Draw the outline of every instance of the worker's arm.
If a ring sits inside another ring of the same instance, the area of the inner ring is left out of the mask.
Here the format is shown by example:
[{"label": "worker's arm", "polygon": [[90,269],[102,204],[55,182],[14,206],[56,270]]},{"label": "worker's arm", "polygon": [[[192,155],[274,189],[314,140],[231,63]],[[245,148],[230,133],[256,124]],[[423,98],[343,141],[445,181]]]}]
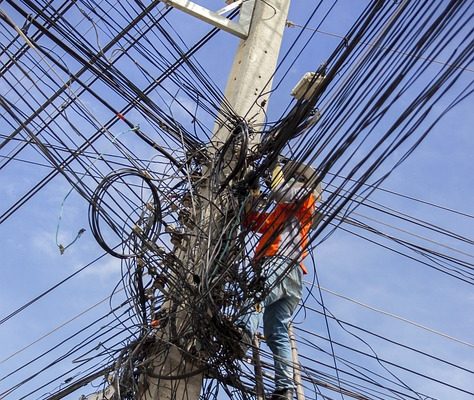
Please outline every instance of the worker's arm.
[{"label": "worker's arm", "polygon": [[247,214],[255,209],[256,206],[258,202],[261,192],[260,188],[251,188],[249,191],[249,195],[246,200],[245,203],[245,213]]},{"label": "worker's arm", "polygon": [[246,200],[245,209],[245,216],[243,222],[243,226],[255,232],[260,233],[264,233],[269,227],[269,218],[270,213],[258,211],[256,209],[260,199],[261,191],[259,187],[250,189],[249,195]]}]

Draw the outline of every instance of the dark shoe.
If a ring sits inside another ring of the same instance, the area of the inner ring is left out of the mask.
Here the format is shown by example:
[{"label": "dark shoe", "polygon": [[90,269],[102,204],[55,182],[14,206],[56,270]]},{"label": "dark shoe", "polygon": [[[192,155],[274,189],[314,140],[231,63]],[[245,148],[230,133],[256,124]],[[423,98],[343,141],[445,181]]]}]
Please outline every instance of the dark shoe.
[{"label": "dark shoe", "polygon": [[281,389],[275,390],[275,391],[272,395],[271,400],[293,400],[293,389],[291,388],[283,388],[285,389]]},{"label": "dark shoe", "polygon": [[293,389],[291,388],[284,388],[286,389],[281,389],[275,390],[275,391],[272,395],[271,400],[293,400]]},{"label": "dark shoe", "polygon": [[238,352],[238,357],[240,358],[244,358],[247,352],[252,345],[252,339],[248,331],[242,328],[238,328],[240,335],[238,346],[239,351]]},{"label": "dark shoe", "polygon": [[229,343],[229,348],[236,358],[243,359],[246,355],[247,352],[252,345],[252,338],[249,332],[244,328],[240,326],[234,326],[229,329],[229,334],[228,332],[230,342]]}]

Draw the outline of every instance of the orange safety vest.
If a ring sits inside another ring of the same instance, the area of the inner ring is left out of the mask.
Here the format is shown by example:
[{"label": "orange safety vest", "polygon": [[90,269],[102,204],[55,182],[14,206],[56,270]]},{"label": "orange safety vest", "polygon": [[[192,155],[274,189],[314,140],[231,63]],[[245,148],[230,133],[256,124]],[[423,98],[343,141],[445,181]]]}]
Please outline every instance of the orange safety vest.
[{"label": "orange safety vest", "polygon": [[255,260],[264,257],[277,256],[280,248],[281,240],[281,234],[287,221],[292,217],[296,217],[299,223],[299,243],[301,247],[301,253],[300,266],[305,274],[309,273],[301,261],[307,256],[308,252],[307,248],[309,243],[309,233],[311,228],[316,204],[315,197],[312,193],[304,199],[301,204],[289,203],[277,203],[274,210],[270,212],[264,212],[250,211],[247,214],[243,225],[254,231],[262,234],[257,246],[255,253]]}]

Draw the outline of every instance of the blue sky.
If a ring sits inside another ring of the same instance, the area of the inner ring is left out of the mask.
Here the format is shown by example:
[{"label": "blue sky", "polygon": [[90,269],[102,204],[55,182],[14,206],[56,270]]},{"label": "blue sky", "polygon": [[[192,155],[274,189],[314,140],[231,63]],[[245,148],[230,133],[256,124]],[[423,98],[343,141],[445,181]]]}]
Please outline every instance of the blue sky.
[{"label": "blue sky", "polygon": [[[337,318],[464,367],[473,371],[474,293],[471,286],[338,229],[314,250],[315,265],[321,286],[325,305]],[[66,199],[59,228],[60,243],[68,244],[80,229],[85,227],[86,233],[61,256],[55,238],[62,202],[71,188],[65,179],[59,175],[13,216],[0,225],[2,278],[0,282],[0,319],[101,255],[103,251],[91,236],[87,216],[88,204],[75,191]],[[472,128],[474,124],[472,96],[443,117],[418,148],[382,185],[384,189],[464,213],[459,214],[378,190],[371,195],[370,200],[442,227],[472,240],[473,197],[472,158],[474,151]],[[25,366],[21,371],[0,382],[0,393],[51,362],[69,346],[78,343],[86,334],[79,336],[34,364],[24,364],[106,313],[124,299],[120,283],[120,260],[106,256],[0,326],[0,375],[4,376],[19,367]],[[453,368],[351,329],[371,345],[380,358],[474,392],[472,373]],[[289,91],[303,73],[317,68],[340,41],[337,37],[319,33],[310,43],[301,58],[289,69],[289,73],[270,100],[269,115],[277,119],[290,100]],[[388,227],[372,221],[375,227],[413,239],[412,235],[394,230],[401,229],[438,243],[422,241],[418,236],[415,241],[450,255],[460,256],[472,265],[472,245],[405,224],[360,206],[357,213],[396,227]],[[0,172],[0,204],[2,212],[49,171],[48,167],[33,165],[16,160]],[[222,32],[197,54],[197,59],[219,87],[223,89],[237,40]],[[467,394],[390,366],[390,371],[416,390],[438,399],[463,400],[471,397]],[[343,36],[367,2],[346,0],[339,2],[319,30]],[[63,372],[67,374],[29,398],[36,398],[55,389],[77,372],[67,372],[75,365],[69,357],[5,399],[16,399]],[[173,15],[174,27],[188,43],[210,29],[205,24],[176,12]],[[328,337],[325,319],[309,309],[306,314],[302,310],[296,318],[297,327]],[[117,124],[110,132],[148,161],[154,153],[132,136],[125,124]],[[330,321],[329,328],[332,339],[370,354],[370,348]],[[378,373],[388,376],[377,361],[373,361],[335,345],[336,355],[360,363]],[[303,25],[310,6],[294,0],[288,20]],[[101,122],[107,120],[109,112],[90,96],[82,96],[84,104]],[[323,355],[301,342],[300,353],[313,361],[307,363],[313,367],[320,361],[333,363],[332,357]],[[355,303],[354,300],[447,335],[442,336]],[[461,87],[472,85],[474,73],[472,64],[455,85]],[[310,336],[298,329],[297,334],[331,353],[327,341]],[[138,85],[144,85],[145,79],[124,62],[122,66]],[[19,157],[44,164],[45,160],[30,148]],[[145,129],[152,126],[137,112],[130,112],[130,119]],[[300,29],[295,27],[286,30],[283,54]],[[21,350],[97,303],[94,308],[25,349]],[[97,144],[103,154],[112,149],[111,144],[103,140]],[[89,386],[66,398],[74,399],[93,391]],[[1,77],[0,94],[14,97]],[[173,109],[176,119],[185,123],[186,116],[178,107]],[[441,67],[433,63],[428,70],[426,80]],[[307,307],[321,309],[314,298],[308,298]],[[218,9],[224,2],[208,1],[209,8]],[[115,320],[111,317],[96,326],[112,326]],[[0,134],[9,134],[9,128],[1,120]],[[209,116],[201,115],[204,122],[211,128],[212,121]],[[7,156],[12,146],[0,151],[0,156]],[[120,346],[117,338],[107,345]],[[114,290],[118,291],[110,303],[108,299]],[[312,292],[319,301],[319,291],[313,288]],[[330,291],[353,300],[348,300],[330,293]],[[398,153],[388,163],[396,162]],[[445,336],[469,343],[463,344]],[[394,108],[392,118],[400,110]],[[96,36],[89,26],[89,35]],[[7,62],[4,54],[0,63]],[[110,98],[119,105],[121,100]]]}]

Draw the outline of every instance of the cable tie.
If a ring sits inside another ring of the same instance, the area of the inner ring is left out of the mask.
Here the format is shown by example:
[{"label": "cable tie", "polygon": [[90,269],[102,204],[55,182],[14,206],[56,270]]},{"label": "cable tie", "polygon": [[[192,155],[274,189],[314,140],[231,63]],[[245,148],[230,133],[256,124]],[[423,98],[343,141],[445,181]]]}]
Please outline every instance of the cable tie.
[{"label": "cable tie", "polygon": [[149,179],[152,180],[153,178],[149,172],[145,170],[141,171],[141,172],[144,177]]},{"label": "cable tie", "polygon": [[63,244],[58,244],[58,247],[61,255],[63,255],[67,249],[75,243],[82,235],[86,230],[83,228],[81,228],[78,232],[74,240],[71,242],[66,246],[62,245]]},{"label": "cable tie", "polygon": [[32,14],[28,14],[26,18],[25,19],[23,26],[21,27],[21,31],[26,35],[27,35],[29,27],[30,27],[32,22],[34,18]]},{"label": "cable tie", "polygon": [[137,225],[134,225],[132,229],[132,231],[138,234],[141,234],[143,231],[141,227]]}]

